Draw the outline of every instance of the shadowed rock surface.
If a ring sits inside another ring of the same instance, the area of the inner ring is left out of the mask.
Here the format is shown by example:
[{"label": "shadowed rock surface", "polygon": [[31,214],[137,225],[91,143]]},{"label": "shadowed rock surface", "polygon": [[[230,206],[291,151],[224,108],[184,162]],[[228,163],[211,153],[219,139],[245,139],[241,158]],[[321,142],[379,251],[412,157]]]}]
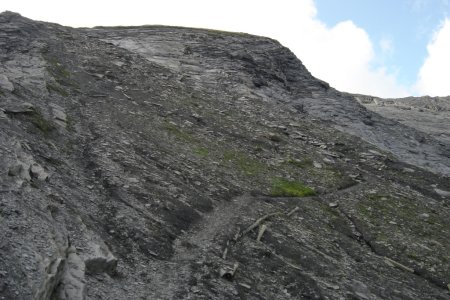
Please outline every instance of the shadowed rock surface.
[{"label": "shadowed rock surface", "polygon": [[450,225],[449,142],[420,127],[386,118],[366,109],[351,95],[336,91],[314,77],[288,49],[268,38],[218,31],[157,26],[75,29],[29,20],[13,12],[0,13],[0,299],[450,299]]}]

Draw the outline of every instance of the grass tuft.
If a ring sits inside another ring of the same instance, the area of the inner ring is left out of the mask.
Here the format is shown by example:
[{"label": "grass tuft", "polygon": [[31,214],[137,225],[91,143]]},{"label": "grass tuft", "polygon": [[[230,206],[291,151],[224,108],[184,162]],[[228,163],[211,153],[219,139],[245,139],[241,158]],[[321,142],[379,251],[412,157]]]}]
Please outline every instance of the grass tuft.
[{"label": "grass tuft", "polygon": [[31,116],[31,122],[39,129],[45,134],[47,134],[51,132],[51,131],[55,129],[54,124],[46,119],[45,118],[39,110],[34,110]]},{"label": "grass tuft", "polygon": [[302,159],[304,160],[299,160],[291,158],[290,158],[286,160],[285,161],[286,164],[292,165],[299,168],[307,168],[313,166],[313,162],[310,158]]},{"label": "grass tuft", "polygon": [[192,135],[184,131],[177,127],[178,126],[170,122],[164,122],[164,127],[168,132],[176,137],[181,140],[191,143],[195,141],[195,140]]},{"label": "grass tuft", "polygon": [[230,163],[243,173],[249,176],[254,176],[265,173],[267,170],[267,166],[263,163],[259,161],[254,159],[247,155],[238,151],[230,150],[225,152],[223,155],[223,160]]},{"label": "grass tuft", "polygon": [[290,181],[284,179],[278,178],[273,181],[271,191],[271,196],[292,197],[300,197],[313,196],[317,193],[311,188],[306,186],[299,182]]},{"label": "grass tuft", "polygon": [[205,157],[209,155],[209,150],[207,148],[203,147],[198,147],[200,148],[195,149],[195,153],[202,157]]},{"label": "grass tuft", "polygon": [[50,92],[55,92],[65,97],[69,96],[68,92],[66,91],[62,88],[61,87],[51,83],[47,82],[46,85],[47,90]]}]

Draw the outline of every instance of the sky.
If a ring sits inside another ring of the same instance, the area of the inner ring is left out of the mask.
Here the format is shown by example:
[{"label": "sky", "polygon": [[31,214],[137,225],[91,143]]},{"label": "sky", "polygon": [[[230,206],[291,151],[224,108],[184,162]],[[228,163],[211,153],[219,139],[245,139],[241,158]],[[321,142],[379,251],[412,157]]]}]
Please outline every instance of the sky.
[{"label": "sky", "polygon": [[0,11],[10,10],[32,19],[52,22],[74,27],[155,24],[207,28],[248,33],[275,38],[293,51],[313,75],[328,82],[334,87],[342,91],[385,97],[422,96],[450,96],[450,0],[229,0],[225,1],[203,0],[81,0],[73,1],[51,0],[0,0]]}]

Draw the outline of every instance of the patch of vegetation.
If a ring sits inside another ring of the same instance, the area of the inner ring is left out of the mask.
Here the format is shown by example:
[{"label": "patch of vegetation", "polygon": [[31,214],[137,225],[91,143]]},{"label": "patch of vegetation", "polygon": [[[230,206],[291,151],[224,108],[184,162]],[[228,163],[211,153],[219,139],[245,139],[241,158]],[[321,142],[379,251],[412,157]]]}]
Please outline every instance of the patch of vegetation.
[{"label": "patch of vegetation", "polygon": [[209,150],[207,148],[203,147],[198,147],[200,148],[195,149],[195,153],[199,155],[200,156],[205,157],[209,155]]},{"label": "patch of vegetation", "polygon": [[64,90],[64,89],[59,86],[52,83],[47,82],[46,85],[47,90],[50,92],[55,92],[65,97],[69,96],[68,92]]},{"label": "patch of vegetation", "polygon": [[300,197],[313,196],[317,193],[311,188],[306,186],[299,182],[291,181],[279,178],[277,178],[272,182],[271,194],[272,196],[291,197]]},{"label": "patch of vegetation", "polygon": [[179,139],[184,141],[187,142],[194,142],[195,140],[193,136],[191,134],[184,131],[183,131],[174,124],[169,122],[164,122],[164,127],[169,133],[173,135]]},{"label": "patch of vegetation", "polygon": [[46,119],[45,118],[39,110],[34,110],[32,114],[31,115],[31,122],[40,130],[45,134],[49,134],[51,131],[55,129],[55,128],[54,124]]},{"label": "patch of vegetation", "polygon": [[56,79],[60,78],[61,79],[69,79],[70,77],[70,72],[59,62],[54,58],[51,58],[47,56],[46,58],[47,62],[49,62],[50,65],[48,69],[49,71],[55,78]]},{"label": "patch of vegetation", "polygon": [[254,149],[254,152],[259,153],[263,152],[264,150],[264,148],[260,146],[256,146]]},{"label": "patch of vegetation", "polygon": [[[48,47],[41,50],[42,57],[48,62],[47,71],[53,76],[57,83],[67,86],[71,86],[77,88],[79,86],[71,78],[71,74],[62,63],[61,63],[55,58],[49,54]],[[55,92],[60,92],[57,86]],[[64,91],[62,94],[66,93]],[[52,89],[52,87],[49,88]]]},{"label": "patch of vegetation", "polygon": [[313,164],[313,160],[309,158],[301,160],[290,158],[286,160],[285,161],[286,164],[292,165],[299,168],[304,168],[311,167]]},{"label": "patch of vegetation", "polygon": [[68,116],[66,118],[66,130],[70,131],[71,132],[75,132],[74,122],[72,118]]},{"label": "patch of vegetation", "polygon": [[417,261],[421,261],[421,257],[420,256],[419,257],[417,253],[413,252],[412,253],[410,249],[407,250],[409,250],[406,254],[406,256],[412,260]]},{"label": "patch of vegetation", "polygon": [[253,176],[266,171],[268,166],[257,160],[256,160],[241,152],[235,151],[226,151],[223,155],[223,160],[229,162],[230,162],[246,175]]}]

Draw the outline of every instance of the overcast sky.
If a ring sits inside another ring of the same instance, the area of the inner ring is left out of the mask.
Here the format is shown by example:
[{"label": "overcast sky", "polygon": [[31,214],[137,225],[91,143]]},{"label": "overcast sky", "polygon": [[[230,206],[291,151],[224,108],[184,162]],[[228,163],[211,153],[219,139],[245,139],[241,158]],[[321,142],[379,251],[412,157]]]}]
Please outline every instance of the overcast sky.
[{"label": "overcast sky", "polygon": [[450,21],[447,17],[450,10],[449,0],[257,0],[230,0],[226,1],[200,0],[107,0],[79,0],[75,1],[35,0],[0,0],[0,11],[8,10],[17,12],[26,17],[76,27],[84,27],[100,25],[132,25],[155,24],[198,27],[243,32],[272,37],[291,49],[302,61],[314,76],[326,81],[339,90],[385,97],[398,97],[410,95],[421,95],[444,96],[450,95]]}]

